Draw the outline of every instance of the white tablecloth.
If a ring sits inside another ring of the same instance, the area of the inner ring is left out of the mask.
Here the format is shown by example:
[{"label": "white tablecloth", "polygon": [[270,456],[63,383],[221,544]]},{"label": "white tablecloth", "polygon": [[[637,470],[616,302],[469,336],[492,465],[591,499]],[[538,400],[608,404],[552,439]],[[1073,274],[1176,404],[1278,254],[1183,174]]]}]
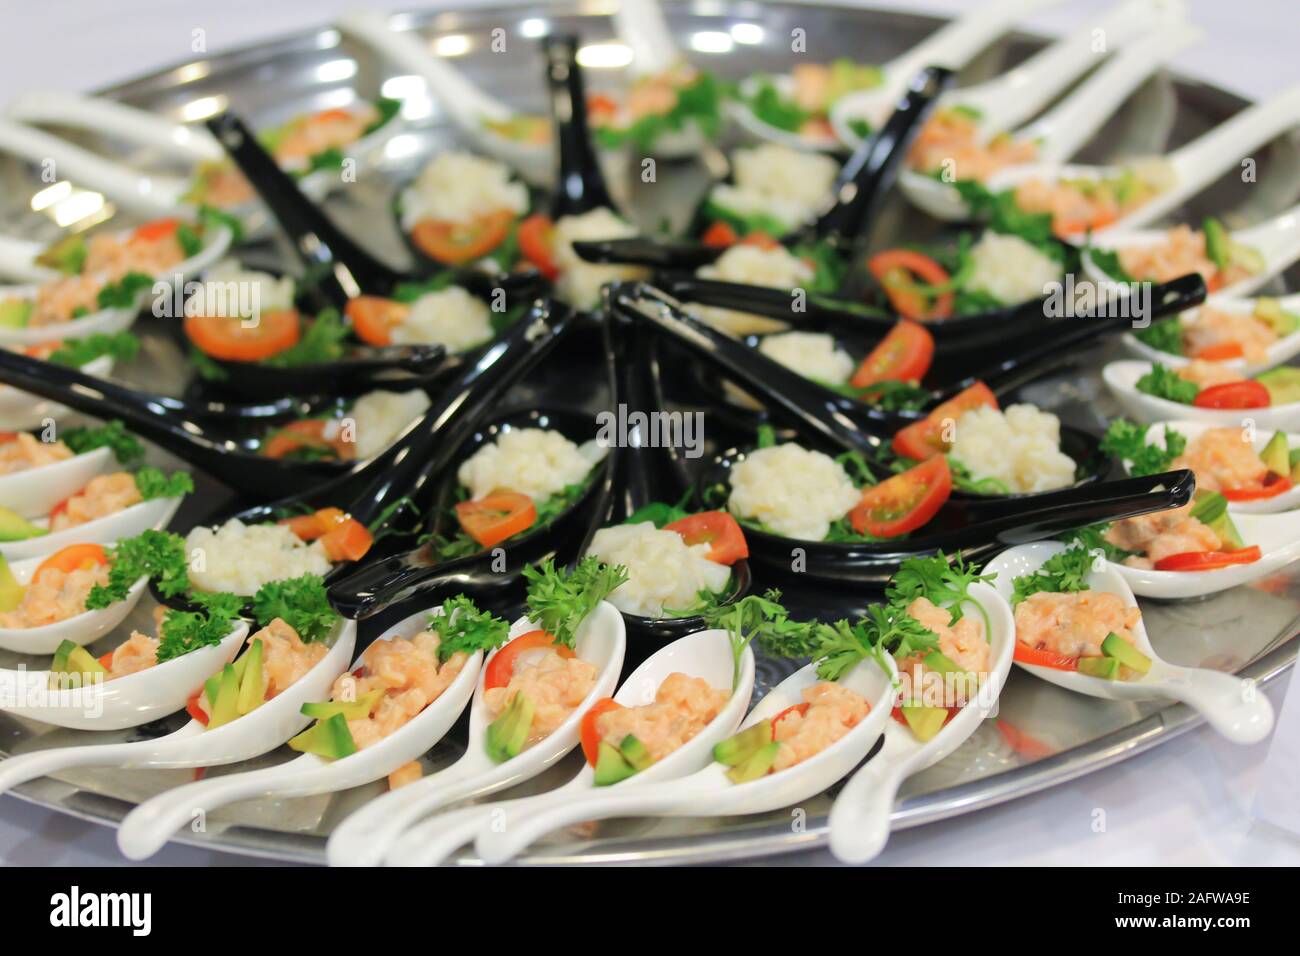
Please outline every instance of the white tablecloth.
[{"label": "white tablecloth", "polygon": [[[1203,727],[1149,753],[1067,785],[976,814],[895,835],[879,862],[904,865],[1023,864],[1209,865],[1300,864],[1300,838],[1253,820],[1250,811],[1267,744],[1244,748],[1230,746]],[[114,0],[44,0],[40,3],[8,4],[0,37],[0,98],[31,89],[86,90],[188,59],[194,29],[204,29],[209,52],[214,54],[262,38],[298,30],[360,5],[359,0]],[[1206,29],[1210,40],[1178,57],[1174,67],[1253,98],[1266,97],[1300,82],[1300,20],[1294,0],[1187,0],[1192,20]],[[10,796],[0,798],[0,865],[109,865],[121,863],[111,830],[32,807]],[[1103,5],[1093,0],[1059,3],[1024,21],[1025,28],[1056,34],[1081,25]],[[247,859],[171,845],[151,862],[174,865],[226,865]],[[964,8],[976,0],[878,1],[868,5],[941,12]],[[826,863],[827,853],[811,853],[765,863]],[[395,10],[423,6],[418,0],[365,4]],[[1095,831],[1096,809],[1105,810],[1106,830]]]}]

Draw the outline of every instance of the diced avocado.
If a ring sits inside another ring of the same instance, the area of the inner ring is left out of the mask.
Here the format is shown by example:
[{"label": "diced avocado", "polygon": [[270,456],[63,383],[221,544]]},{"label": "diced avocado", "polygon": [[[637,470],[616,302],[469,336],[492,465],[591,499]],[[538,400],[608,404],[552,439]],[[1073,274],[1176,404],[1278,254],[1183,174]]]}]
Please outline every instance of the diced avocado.
[{"label": "diced avocado", "polygon": [[26,328],[33,309],[33,303],[28,300],[13,298],[0,303],[0,327],[11,328]]},{"label": "diced avocado", "polygon": [[348,728],[346,719],[340,713],[319,722],[288,741],[288,747],[304,753],[310,753],[330,759],[340,759],[356,752],[357,748]]},{"label": "diced avocado", "polygon": [[1300,484],[1300,457],[1299,459],[1294,451],[1290,457],[1291,461],[1290,477],[1293,483]]},{"label": "diced avocado", "polygon": [[501,763],[518,755],[524,749],[535,712],[535,707],[529,698],[517,692],[504,712],[488,726],[486,737],[486,747],[489,757],[496,762]]},{"label": "diced avocado", "polygon": [[91,682],[85,678],[103,677],[109,672],[87,649],[65,639],[56,650],[51,666],[50,688],[55,689],[75,688]]},{"label": "diced avocado", "polygon": [[925,742],[933,738],[943,727],[949,715],[948,708],[919,705],[901,705],[900,710],[909,727],[918,740]]},{"label": "diced avocado", "polygon": [[1285,337],[1294,333],[1300,328],[1300,317],[1282,309],[1280,304],[1276,299],[1268,298],[1261,298],[1256,301],[1253,316],[1266,324],[1280,337]]},{"label": "diced avocado", "polygon": [[384,692],[377,688],[354,701],[346,702],[333,701],[304,703],[301,708],[301,714],[319,719],[325,719],[340,713],[347,720],[360,719],[368,716]]},{"label": "diced avocado", "polygon": [[923,658],[923,662],[928,669],[940,674],[963,673],[962,668],[944,654],[938,651],[932,651]]},{"label": "diced avocado", "polygon": [[1251,275],[1259,274],[1265,270],[1267,263],[1263,255],[1257,248],[1235,241],[1230,241],[1228,248],[1228,260],[1230,264],[1238,266]]},{"label": "diced avocado", "polygon": [[1230,260],[1230,240],[1227,232],[1223,225],[1218,220],[1211,218],[1206,218],[1203,224],[1206,253],[1209,259],[1220,269],[1226,268]]},{"label": "diced avocado", "polygon": [[0,612],[10,612],[16,609],[22,600],[23,588],[17,581],[4,557],[0,554]]},{"label": "diced avocado", "polygon": [[1235,550],[1244,547],[1244,542],[1229,513],[1225,511],[1215,522],[1208,522],[1207,526],[1211,528],[1229,550]]},{"label": "diced avocado", "polygon": [[25,540],[47,534],[48,532],[23,518],[9,508],[0,507],[0,542],[9,542]]},{"label": "diced avocado", "polygon": [[726,772],[728,777],[733,783],[740,784],[759,779],[764,776],[771,770],[781,745],[775,741],[769,741],[751,754],[741,763],[733,767]]},{"label": "diced avocado", "polygon": [[264,700],[263,675],[263,654],[264,640],[253,640],[246,658],[247,662],[240,677],[240,687],[237,702],[238,715],[242,716],[249,713],[261,705]]},{"label": "diced avocado", "polygon": [[633,735],[629,734],[624,737],[618,748],[624,759],[637,771],[643,770],[650,766],[654,761],[646,745]]},{"label": "diced avocado", "polygon": [[215,700],[212,704],[207,728],[212,729],[237,719],[239,715],[238,709],[240,682],[233,664],[227,664],[222,670]]},{"label": "diced avocado", "polygon": [[1118,661],[1122,665],[1142,674],[1148,673],[1153,662],[1132,644],[1113,632],[1103,640],[1101,647],[1103,654]]},{"label": "diced avocado", "polygon": [[62,239],[49,247],[36,257],[36,264],[71,275],[80,274],[89,250],[84,236],[76,235]]},{"label": "diced avocado", "polygon": [[607,786],[617,783],[634,775],[638,771],[624,757],[620,750],[606,741],[601,741],[598,750],[597,762],[594,771],[593,783],[597,786]]},{"label": "diced avocado", "polygon": [[[222,670],[207,679],[204,686],[204,692],[210,706],[214,706],[223,674]],[[242,655],[231,664],[242,687],[242,678],[249,659],[249,652],[245,651]]]},{"label": "diced avocado", "polygon": [[1116,658],[1105,656],[1098,657],[1086,657],[1080,658],[1077,665],[1079,673],[1089,676],[1107,680],[1118,680],[1121,668],[1120,662]]},{"label": "diced avocado", "polygon": [[1260,457],[1266,467],[1275,474],[1284,476],[1289,475],[1291,469],[1289,444],[1285,433],[1277,430],[1260,453]]},{"label": "diced avocado", "polygon": [[770,720],[764,719],[715,745],[713,751],[714,760],[730,767],[737,767],[756,751],[772,741],[773,728]]},{"label": "diced avocado", "polygon": [[1190,512],[1190,516],[1208,525],[1214,522],[1227,511],[1227,500],[1222,494],[1215,492],[1199,491],[1195,494],[1193,507]]},{"label": "diced avocado", "polygon": [[1281,366],[1261,373],[1256,376],[1256,380],[1268,389],[1272,405],[1279,405],[1300,402],[1300,368],[1285,366]]}]

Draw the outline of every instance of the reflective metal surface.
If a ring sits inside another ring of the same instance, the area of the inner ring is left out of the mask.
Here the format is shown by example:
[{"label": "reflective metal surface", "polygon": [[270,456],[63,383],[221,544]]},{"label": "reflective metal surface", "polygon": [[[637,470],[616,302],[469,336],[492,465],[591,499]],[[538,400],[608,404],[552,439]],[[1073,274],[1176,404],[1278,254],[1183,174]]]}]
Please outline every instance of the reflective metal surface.
[{"label": "reflective metal surface", "polygon": [[[262,126],[303,110],[337,106],[379,94],[404,96],[412,131],[390,142],[382,167],[330,198],[331,215],[376,254],[400,266],[407,256],[390,214],[392,194],[433,151],[457,142],[440,111],[413,77],[393,77],[363,49],[326,30],[176,67],[113,89],[111,94],[171,117],[197,121],[229,105]],[[949,817],[1066,781],[1154,746],[1197,724],[1196,715],[1179,705],[1113,703],[1077,696],[1015,670],[996,716],[952,756],[907,782],[893,823],[902,828]],[[790,64],[789,30],[802,26],[819,60],[847,54],[861,61],[882,61],[926,34],[935,21],[907,15],[798,4],[665,3],[677,39],[696,61],[729,79]],[[1294,571],[1192,603],[1142,602],[1147,626],[1158,652],[1172,662],[1238,671],[1267,683],[1294,663],[1300,621],[1300,574]],[[754,818],[625,820],[559,833],[533,848],[525,863],[653,863],[722,861],[804,849],[823,843],[827,795],[798,808]],[[426,14],[414,19],[443,52],[464,51],[457,61],[474,79],[521,108],[544,111],[541,57],[534,39],[551,28],[581,31],[594,89],[617,82],[617,71],[594,64],[621,58],[610,46],[609,4],[586,1],[567,13],[521,7]],[[381,783],[345,793],[297,800],[242,802],[210,816],[204,832],[181,832],[181,842],[288,860],[321,862],[324,834],[350,810],[382,790]],[[1081,157],[1092,163],[1176,147],[1240,109],[1239,99],[1201,84],[1158,76],[1139,91]],[[73,815],[112,824],[140,800],[191,779],[192,772],[128,772],[90,769],[28,783],[18,795]],[[39,181],[30,169],[0,162],[0,231],[46,238],[59,234],[54,222],[86,227],[112,214],[87,195]],[[1257,154],[1258,178],[1249,188],[1231,175],[1202,194],[1185,211],[1194,219],[1211,212],[1235,226],[1255,221],[1287,205],[1300,185],[1300,149],[1281,141]],[[702,163],[661,164],[654,184],[629,175],[610,184],[646,228],[684,225],[710,177]],[[1118,411],[1096,374],[1107,353],[1032,387],[1029,397],[1073,424],[1096,430]],[[511,400],[526,408],[547,394],[579,408],[600,408],[599,376],[575,376],[575,366],[589,367],[593,356],[580,348],[554,356],[547,371],[517,389]],[[177,717],[135,731],[94,735],[57,730],[0,714],[0,752],[11,754],[45,747],[156,736],[180,724]],[[121,376],[175,394],[186,388],[184,365],[172,338],[146,319],[136,327],[146,336],[142,357]],[[871,245],[879,247],[936,235],[942,230],[893,196],[883,209]],[[871,593],[823,592],[782,581],[795,611],[845,614],[871,601]],[[1017,63],[1040,45],[1032,38],[1014,37],[991,48],[962,74],[962,83],[976,82]],[[230,495],[216,483],[204,478],[174,526],[182,529],[228,506]],[[582,758],[576,755],[512,795],[541,791],[567,779]],[[761,660],[755,694],[761,694],[793,668],[789,663]],[[706,420],[710,452],[732,441],[724,415]],[[248,251],[250,261],[287,265],[285,251],[271,242]],[[448,740],[425,758],[430,769],[451,762],[459,745]],[[487,43],[495,27],[507,29],[507,54],[490,53]],[[151,609],[147,598],[125,625],[148,629]],[[0,667],[37,661],[0,653]],[[257,763],[287,760],[283,747]],[[376,634],[387,615],[364,629]],[[147,164],[157,158],[136,154],[129,158]]]}]

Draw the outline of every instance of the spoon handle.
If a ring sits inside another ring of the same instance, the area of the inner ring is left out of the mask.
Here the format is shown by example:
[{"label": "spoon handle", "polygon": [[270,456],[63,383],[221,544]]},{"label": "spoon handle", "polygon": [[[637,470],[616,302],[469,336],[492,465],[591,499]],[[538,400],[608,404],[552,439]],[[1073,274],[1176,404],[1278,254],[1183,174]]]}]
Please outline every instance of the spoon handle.
[{"label": "spoon handle", "polygon": [[977,528],[981,535],[1009,545],[1028,543],[1086,526],[1181,506],[1189,502],[1195,489],[1195,475],[1189,468],[1154,475],[1088,484],[1023,498],[1016,496],[993,499],[971,499],[968,506],[967,529]]},{"label": "spoon handle", "polygon": [[577,61],[578,39],[573,36],[547,36],[542,42],[547,71],[547,83],[552,115],[555,123],[558,154],[558,177],[551,210],[553,217],[580,215],[601,207],[614,209],[591,138],[582,70]]},{"label": "spoon handle", "polygon": [[224,151],[205,129],[168,121],[143,110],[103,98],[46,90],[25,93],[10,101],[5,110],[9,118],[30,123],[53,124],[86,130],[150,148],[177,160],[190,163],[215,162],[224,158]]},{"label": "spoon handle", "polygon": [[937,30],[924,40],[885,65],[886,73],[909,76],[923,67],[933,64],[958,69],[1023,17],[1038,8],[1050,5],[1060,0],[988,0]]},{"label": "spoon handle", "polygon": [[36,264],[35,259],[43,250],[43,245],[35,241],[7,236],[0,236],[0,276],[19,282],[46,282],[59,277],[59,272]]},{"label": "spoon handle", "polygon": [[867,863],[881,852],[890,835],[890,820],[898,790],[909,771],[910,762],[892,759],[890,743],[893,736],[888,732],[883,735],[885,743],[881,750],[850,778],[836,797],[829,816],[830,849],[841,862],[855,864]]},{"label": "spoon handle", "polygon": [[174,215],[183,208],[182,197],[186,184],[176,177],[141,174],[54,135],[4,118],[0,118],[0,150],[43,167],[56,168],[60,177],[72,180],[84,187],[104,194],[123,207],[149,217]]},{"label": "spoon handle", "polygon": [[1268,697],[1251,682],[1226,673],[1204,668],[1194,668],[1161,664],[1159,680],[1152,683],[1152,688],[1195,709],[1215,730],[1234,743],[1241,744],[1255,743],[1265,738],[1271,730],[1274,722],[1274,712]]},{"label": "spoon handle", "polygon": [[632,50],[633,57],[630,69],[636,76],[648,76],[665,72],[682,60],[682,54],[674,40],[657,0],[621,0],[613,18],[616,35]]},{"label": "spoon handle", "polygon": [[[203,730],[203,725],[192,720],[175,732],[155,740],[110,744],[59,747],[11,756],[0,762],[0,794],[27,781],[77,767],[114,766],[135,767],[148,765],[152,766],[183,767],[188,765],[175,760]],[[162,765],[155,760],[166,760]]]}]

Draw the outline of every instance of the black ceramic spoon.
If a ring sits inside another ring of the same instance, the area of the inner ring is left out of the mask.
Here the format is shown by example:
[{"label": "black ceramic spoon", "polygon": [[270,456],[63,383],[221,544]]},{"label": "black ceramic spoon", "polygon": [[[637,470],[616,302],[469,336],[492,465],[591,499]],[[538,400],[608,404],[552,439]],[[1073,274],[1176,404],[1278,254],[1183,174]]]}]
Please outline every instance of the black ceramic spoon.
[{"label": "black ceramic spoon", "polygon": [[602,207],[616,209],[607,187],[591,137],[583,72],[577,61],[578,37],[570,35],[554,35],[543,38],[542,47],[546,64],[548,93],[556,137],[558,172],[555,190],[550,203],[550,213],[555,218],[580,215]]},{"label": "black ceramic spoon", "polygon": [[[864,142],[843,166],[833,189],[834,202],[816,221],[779,240],[788,247],[813,242],[828,243],[840,259],[849,259],[854,241],[870,223],[877,208],[897,174],[911,142],[953,78],[952,72],[940,67],[928,67],[918,74],[891,117],[875,136]],[[658,270],[692,270],[717,260],[725,250],[686,240],[657,240],[648,236],[574,243],[578,256],[593,262],[624,263],[649,266]]]}]

